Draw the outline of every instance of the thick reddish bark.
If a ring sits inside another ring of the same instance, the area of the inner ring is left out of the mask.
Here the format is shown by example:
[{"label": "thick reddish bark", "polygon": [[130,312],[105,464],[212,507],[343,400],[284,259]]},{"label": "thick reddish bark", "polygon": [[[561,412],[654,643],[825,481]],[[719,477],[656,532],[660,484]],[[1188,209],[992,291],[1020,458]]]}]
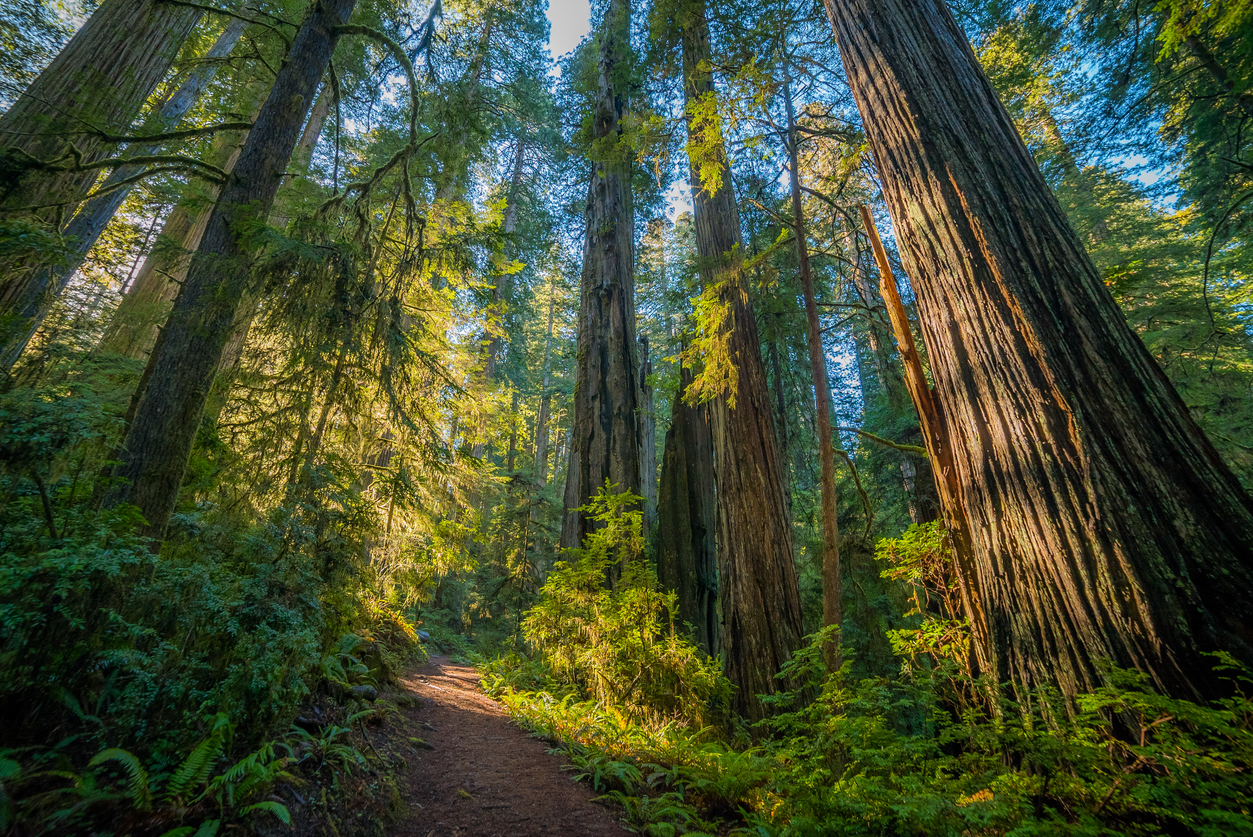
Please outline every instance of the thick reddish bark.
[{"label": "thick reddish bark", "polygon": [[826,0],[850,83],[873,150],[906,268],[911,274],[932,369],[942,438],[951,442],[953,473],[940,475],[947,521],[952,531],[980,669],[1023,686],[1054,684],[1069,696],[1102,683],[1101,660],[1143,670],[1163,691],[1185,697],[1224,692],[1203,652],[1225,650],[1253,664],[1253,505],[1127,324],[989,84],[961,31],[940,0]]},{"label": "thick reddish bark", "polygon": [[149,522],[143,533],[159,540],[173,510],[210,387],[246,287],[252,258],[256,251],[255,228],[264,225],[305,122],[305,118],[339,37],[336,27],[344,25],[356,0],[317,0],[298,30],[268,98],[219,197],[187,277],[145,372],[146,383],[127,433],[115,475],[124,482],[106,498],[106,504],[133,503]]},{"label": "thick reddish bark", "polygon": [[698,100],[714,95],[708,26],[703,0],[695,0],[683,9],[682,42],[690,151],[700,143],[707,173],[710,159],[717,159],[719,187],[713,192],[702,187],[696,160],[691,163],[696,245],[705,283],[718,287],[727,316],[721,327],[729,332],[731,356],[738,372],[733,407],[725,393],[709,404],[717,488],[717,542],[720,572],[719,581],[727,678],[737,687],[732,706],[751,721],[765,716],[766,708],[757,697],[789,687],[774,677],[802,642],[801,613],[783,472],[771,413],[770,392],[761,356],[756,323],[741,265],[743,254],[740,222],[723,141],[715,125],[698,122]]},{"label": "thick reddish bark", "polygon": [[587,202],[587,223],[582,275],[571,443],[564,501],[565,513],[560,544],[563,548],[580,547],[593,524],[577,510],[608,483],[616,490],[640,494],[640,424],[635,335],[633,210],[630,189],[630,163],[616,148],[608,152],[601,150],[620,134],[626,99],[624,85],[629,59],[630,4],[625,0],[611,0],[600,33],[597,59],[599,87],[594,116],[593,138],[603,157],[594,161]]}]

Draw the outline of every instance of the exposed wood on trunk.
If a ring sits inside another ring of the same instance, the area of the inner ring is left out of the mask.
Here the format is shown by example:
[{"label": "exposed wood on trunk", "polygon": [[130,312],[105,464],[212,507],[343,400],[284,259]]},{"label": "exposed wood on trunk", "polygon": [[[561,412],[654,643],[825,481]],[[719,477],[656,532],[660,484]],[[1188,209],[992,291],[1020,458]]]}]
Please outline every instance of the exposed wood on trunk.
[{"label": "exposed wood on trunk", "polygon": [[[797,253],[802,293],[806,316],[806,333],[815,403],[815,417],[821,469],[821,485],[820,494],[823,540],[821,561],[823,585],[823,626],[840,626],[842,621],[841,608],[842,587],[840,573],[839,539],[835,477],[835,446],[831,413],[831,396],[825,352],[806,238],[807,234],[802,204],[799,162],[799,144],[790,84],[790,68],[785,57],[783,90],[787,120],[787,140],[790,170],[792,221]],[[823,651],[828,670],[835,671],[840,667],[842,660],[840,640],[836,639]]]},{"label": "exposed wood on trunk", "polygon": [[690,406],[683,397],[692,380],[692,372],[683,366],[680,370],[680,385],[673,402],[671,423],[665,438],[658,495],[657,566],[659,580],[663,587],[676,593],[679,619],[692,627],[694,640],[706,654],[718,655],[720,647],[720,625],[718,615],[717,553],[715,547],[716,507],[713,443],[706,406]]},{"label": "exposed wood on trunk", "polygon": [[294,39],[269,96],[222,191],[170,317],[149,360],[146,385],[138,400],[114,474],[123,481],[106,499],[106,504],[134,503],[148,521],[144,535],[160,540],[174,507],[207,396],[247,284],[250,265],[258,246],[248,229],[266,220],[305,122],[305,118],[339,37],[337,28],[346,22],[356,0],[322,0],[309,11]]},{"label": "exposed wood on trunk", "polygon": [[[634,240],[630,161],[616,151],[593,162],[588,196],[577,344],[576,377],[561,543],[562,548],[581,546],[593,523],[577,510],[609,482],[617,490],[640,494],[640,423],[637,365],[635,353]],[[623,86],[629,68],[630,3],[626,0],[610,0],[598,37],[597,70],[599,86],[593,120],[593,138],[601,148],[620,134],[627,94]]]},{"label": "exposed wood on trunk", "polygon": [[[951,443],[953,471],[941,474],[944,500],[980,668],[1000,682],[1055,685],[1069,696],[1102,684],[1101,660],[1140,669],[1163,691],[1178,696],[1213,695],[1227,691],[1201,654],[1220,649],[1253,664],[1253,503],[1210,444],[1117,307],[974,57],[965,36],[941,0],[826,0],[841,54],[874,154],[906,268],[912,278],[935,386],[940,436]],[[928,428],[928,448],[938,439]]]},{"label": "exposed wood on trunk", "polygon": [[[709,403],[717,489],[717,545],[719,556],[719,591],[727,676],[736,688],[732,706],[740,715],[755,721],[767,713],[757,695],[769,695],[791,687],[774,676],[800,645],[802,636],[801,612],[784,479],[772,416],[770,392],[761,357],[757,328],[742,267],[743,251],[740,223],[724,142],[716,125],[697,121],[698,100],[715,95],[709,63],[710,45],[704,2],[694,0],[684,11],[682,40],[689,146],[693,151],[698,143],[712,144],[719,168],[719,187],[712,192],[702,187],[697,164],[691,164],[696,245],[705,283],[717,287],[727,317],[720,327],[729,333],[730,351],[738,373],[734,406],[725,394]],[[708,145],[701,152],[707,166],[712,152]]]}]

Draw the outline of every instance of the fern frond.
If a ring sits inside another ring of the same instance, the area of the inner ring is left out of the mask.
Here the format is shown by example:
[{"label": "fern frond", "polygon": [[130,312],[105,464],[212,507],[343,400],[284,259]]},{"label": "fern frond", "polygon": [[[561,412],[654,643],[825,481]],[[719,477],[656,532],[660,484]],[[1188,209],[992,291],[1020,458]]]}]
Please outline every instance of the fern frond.
[{"label": "fern frond", "polygon": [[255,811],[266,811],[272,813],[285,825],[290,825],[290,814],[286,806],[278,802],[270,800],[266,800],[250,806],[241,812],[245,814]]},{"label": "fern frond", "polygon": [[167,801],[183,795],[207,783],[214,765],[223,753],[231,728],[229,721],[224,714],[219,713],[215,719],[215,723],[209,736],[196,746],[174,773],[166,787],[164,796]]},{"label": "fern frond", "polygon": [[132,803],[138,810],[147,810],[150,806],[151,798],[148,786],[148,775],[139,759],[131,753],[121,748],[109,748],[95,755],[88,764],[94,767],[109,761],[116,761],[124,767],[129,776],[128,789]]}]

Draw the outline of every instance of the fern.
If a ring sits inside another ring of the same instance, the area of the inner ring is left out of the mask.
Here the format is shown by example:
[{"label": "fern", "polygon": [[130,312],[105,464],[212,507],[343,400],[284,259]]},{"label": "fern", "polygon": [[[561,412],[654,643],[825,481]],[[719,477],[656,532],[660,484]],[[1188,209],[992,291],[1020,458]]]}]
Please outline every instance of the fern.
[{"label": "fern", "polygon": [[225,714],[219,713],[215,718],[214,726],[209,736],[196,746],[174,773],[166,787],[164,797],[166,801],[171,801],[206,783],[215,764],[224,751],[227,739],[233,728]]},{"label": "fern", "polygon": [[95,767],[108,761],[116,761],[124,767],[129,777],[127,788],[133,805],[139,810],[149,810],[151,803],[151,797],[148,785],[148,775],[138,758],[126,750],[118,748],[110,748],[100,752],[90,760],[89,766]]},{"label": "fern", "polygon": [[285,825],[290,825],[290,814],[285,805],[271,800],[265,800],[243,809],[242,813],[246,814],[255,811],[264,811],[272,813]]}]

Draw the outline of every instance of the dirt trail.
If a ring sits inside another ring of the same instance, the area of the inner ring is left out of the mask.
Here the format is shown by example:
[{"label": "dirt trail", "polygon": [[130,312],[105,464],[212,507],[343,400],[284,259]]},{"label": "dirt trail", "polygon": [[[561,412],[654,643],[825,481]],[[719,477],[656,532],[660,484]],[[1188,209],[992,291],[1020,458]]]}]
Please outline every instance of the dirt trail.
[{"label": "dirt trail", "polygon": [[415,730],[433,749],[420,751],[404,775],[404,793],[410,809],[395,831],[398,837],[621,837],[626,833],[611,810],[592,801],[594,794],[585,786],[573,782],[569,771],[562,771],[563,760],[547,752],[548,747],[513,724],[500,706],[480,692],[477,675],[473,668],[451,664],[446,657],[432,657],[429,663],[403,679],[408,690],[422,699],[421,706],[404,710]]}]

